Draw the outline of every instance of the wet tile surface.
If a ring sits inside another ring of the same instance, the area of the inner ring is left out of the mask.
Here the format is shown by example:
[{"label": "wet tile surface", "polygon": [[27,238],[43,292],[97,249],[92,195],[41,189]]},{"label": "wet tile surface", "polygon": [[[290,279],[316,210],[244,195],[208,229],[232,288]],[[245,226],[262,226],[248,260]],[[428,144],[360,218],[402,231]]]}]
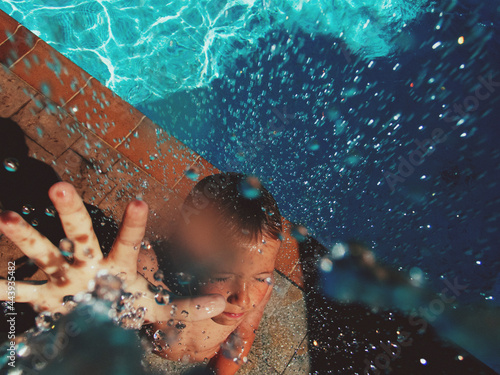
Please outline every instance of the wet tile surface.
[{"label": "wet tile surface", "polygon": [[4,117],[6,118],[10,117],[15,113],[19,111],[23,106],[27,104],[36,93],[33,89],[26,89],[26,85],[8,70],[0,66],[0,117]]},{"label": "wet tile surface", "polygon": [[113,167],[113,176],[116,186],[110,194],[99,204],[99,208],[103,209],[107,214],[111,216],[117,221],[121,221],[123,214],[128,203],[137,197],[143,200],[148,204],[150,212],[148,219],[148,225],[146,234],[149,239],[168,238],[175,224],[175,221],[178,215],[178,209],[183,201],[172,192],[172,191],[149,176],[141,170],[125,161],[121,161]]},{"label": "wet tile surface", "polygon": [[196,159],[197,155],[183,144],[168,134],[157,126],[149,119],[145,119],[127,138],[117,149],[120,152],[162,184],[171,187],[175,190],[175,183],[181,179],[185,172],[193,163]]},{"label": "wet tile surface", "polygon": [[1,37],[6,34],[7,38],[0,45],[0,63],[7,67],[11,67],[25,55],[32,50],[39,40],[40,39],[23,26],[7,25],[7,31],[3,31]]},{"label": "wet tile surface", "polygon": [[84,86],[91,76],[85,72],[65,57],[59,54],[45,42],[40,40],[36,44],[21,60],[10,66],[11,71],[17,75],[38,91],[42,93],[58,105],[64,105],[80,88]]},{"label": "wet tile surface", "polygon": [[14,34],[19,24],[17,21],[4,12],[0,10],[0,44],[1,44],[7,40],[12,34]]},{"label": "wet tile surface", "polygon": [[130,133],[139,123],[143,117],[143,114],[129,104],[123,101],[110,90],[93,78],[82,88],[78,92],[64,107],[70,113],[83,124],[101,138],[114,147],[118,146]]},{"label": "wet tile surface", "polygon": [[[56,158],[60,156],[81,137],[80,131],[80,125],[71,117],[59,111],[54,113],[44,110],[34,115],[28,110],[29,106],[23,113],[24,117],[14,116],[12,118],[20,124],[22,121],[23,132],[50,153]],[[25,113],[27,109],[29,113]]]}]

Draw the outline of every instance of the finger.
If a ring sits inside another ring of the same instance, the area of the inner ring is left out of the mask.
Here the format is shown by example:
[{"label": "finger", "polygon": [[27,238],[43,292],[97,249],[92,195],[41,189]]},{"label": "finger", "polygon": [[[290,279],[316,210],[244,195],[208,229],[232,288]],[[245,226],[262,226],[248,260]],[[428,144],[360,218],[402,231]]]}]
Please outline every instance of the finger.
[{"label": "finger", "polygon": [[[0,280],[0,300],[4,301],[20,303],[33,303],[36,296],[40,294],[40,289],[44,286],[39,284],[34,284],[30,282],[16,281]],[[10,305],[9,303],[6,309],[11,310]]]},{"label": "finger", "polygon": [[0,214],[0,231],[2,232],[19,247],[21,251],[35,262],[37,266],[50,276],[59,278],[64,270],[68,265],[66,261],[60,252],[50,241],[22,219],[16,212],[7,211]]},{"label": "finger", "polygon": [[108,258],[110,262],[117,267],[121,272],[125,272],[126,274],[135,276],[137,272],[137,261],[139,253],[140,245],[145,233],[148,213],[148,206],[144,201],[135,200],[128,204],[116,239]]},{"label": "finger", "polygon": [[99,261],[103,256],[98,241],[93,229],[92,221],[84,204],[77,192],[71,184],[64,182],[60,182],[53,185],[49,191],[49,196],[53,203],[58,213],[66,235],[74,244],[74,257],[82,262],[92,258]]},{"label": "finger", "polygon": [[165,307],[164,316],[164,320],[172,319],[184,321],[198,321],[207,319],[219,315],[225,310],[226,302],[223,296],[217,294],[204,296],[184,298],[185,297],[177,297],[171,301],[170,305]]}]

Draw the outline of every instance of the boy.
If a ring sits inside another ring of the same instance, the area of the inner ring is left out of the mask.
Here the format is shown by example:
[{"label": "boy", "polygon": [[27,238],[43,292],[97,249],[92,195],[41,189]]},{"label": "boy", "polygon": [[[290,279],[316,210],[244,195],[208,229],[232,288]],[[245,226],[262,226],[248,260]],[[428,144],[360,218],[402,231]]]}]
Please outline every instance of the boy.
[{"label": "boy", "polygon": [[222,313],[210,319],[175,327],[173,321],[158,322],[146,328],[146,333],[152,335],[155,343],[155,353],[172,360],[200,362],[211,358],[209,365],[218,374],[234,374],[241,364],[245,362],[265,307],[272,292],[275,261],[281,242],[281,216],[275,200],[256,178],[234,173],[224,173],[206,177],[195,186],[186,199],[182,208],[180,222],[167,244],[156,248],[157,265],[153,257],[142,257],[141,265],[152,258],[154,263],[148,263],[149,275],[143,275],[150,280],[158,267],[161,272],[155,274],[164,275],[165,286],[180,295],[220,294],[226,299],[226,308]]},{"label": "boy", "polygon": [[[60,251],[17,214],[7,211],[0,214],[0,230],[6,235],[47,274],[48,281],[41,286],[20,281],[16,283],[16,302],[27,302],[53,312],[66,312],[62,302],[64,297],[85,290],[89,282],[103,269],[124,279],[126,292],[142,296],[135,301],[135,306],[145,309],[145,322],[150,323],[157,353],[169,359],[196,362],[211,358],[210,367],[218,374],[234,374],[248,354],[264,309],[272,291],[274,263],[280,245],[281,217],[275,201],[256,179],[232,172],[208,177],[200,181],[187,198],[181,212],[182,218],[175,234],[169,241],[171,252],[161,251],[158,258],[160,266],[166,275],[164,287],[167,292],[160,290],[159,273],[141,275],[137,274],[140,243],[144,235],[148,209],[146,203],[136,200],[128,205],[115,242],[108,257],[103,257],[88,214],[83,203],[72,186],[66,183],[59,183],[50,188],[49,195],[59,215],[67,237],[74,245],[74,259],[69,264]],[[156,259],[141,256],[141,270],[147,259]],[[167,296],[171,291],[188,297]],[[2,290],[7,290],[6,283],[2,281]],[[153,263],[146,268],[155,271]],[[8,297],[0,292],[0,300]]]}]

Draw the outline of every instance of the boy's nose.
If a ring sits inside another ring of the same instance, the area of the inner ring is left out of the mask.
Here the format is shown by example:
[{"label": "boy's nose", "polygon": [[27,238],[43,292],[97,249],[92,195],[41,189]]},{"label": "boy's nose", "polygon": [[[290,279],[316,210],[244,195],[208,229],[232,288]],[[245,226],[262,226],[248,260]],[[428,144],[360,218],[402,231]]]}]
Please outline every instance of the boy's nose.
[{"label": "boy's nose", "polygon": [[247,310],[250,305],[250,298],[248,288],[248,284],[244,283],[241,283],[235,291],[229,295],[228,300],[228,302],[234,305],[238,306],[242,308],[242,310]]}]

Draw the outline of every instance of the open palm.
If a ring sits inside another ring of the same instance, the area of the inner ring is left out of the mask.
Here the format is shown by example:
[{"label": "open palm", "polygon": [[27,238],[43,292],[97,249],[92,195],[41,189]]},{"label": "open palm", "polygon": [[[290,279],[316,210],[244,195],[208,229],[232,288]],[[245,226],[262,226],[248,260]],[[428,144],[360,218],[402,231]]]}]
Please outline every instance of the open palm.
[{"label": "open palm", "polygon": [[[52,186],[49,195],[60,217],[67,238],[66,245],[72,248],[70,253],[64,253],[25,221],[16,213],[7,211],[0,214],[0,230],[18,246],[47,276],[47,283],[36,285],[27,281],[15,281],[15,302],[28,302],[40,311],[45,311],[65,313],[66,309],[63,305],[63,298],[87,290],[89,281],[94,280],[99,271],[105,270],[112,275],[118,275],[124,282],[124,291],[143,296],[135,301],[134,306],[145,308],[145,319],[148,323],[172,319],[191,321],[207,319],[221,313],[225,307],[225,299],[219,295],[202,296],[195,298],[170,297],[170,303],[158,304],[147,280],[137,272],[137,260],[141,243],[145,232],[148,212],[148,206],[144,201],[134,200],[128,205],[115,242],[108,256],[104,258],[92,226],[92,221],[81,199],[71,184],[61,182]],[[9,281],[1,280],[0,300],[6,300],[12,296],[8,294]]]}]

